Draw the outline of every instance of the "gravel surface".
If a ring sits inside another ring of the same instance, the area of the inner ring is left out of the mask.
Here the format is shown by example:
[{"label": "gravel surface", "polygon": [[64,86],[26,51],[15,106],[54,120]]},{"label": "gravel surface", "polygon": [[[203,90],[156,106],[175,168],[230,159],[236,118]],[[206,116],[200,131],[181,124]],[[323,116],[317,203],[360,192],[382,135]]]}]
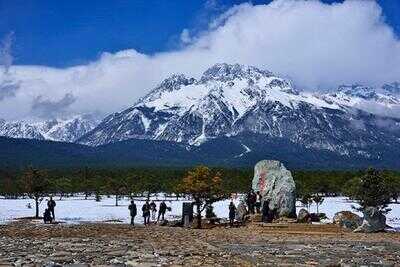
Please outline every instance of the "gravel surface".
[{"label": "gravel surface", "polygon": [[268,224],[254,223],[246,227],[230,228],[221,226],[210,229],[189,229],[155,226],[131,226],[123,224],[117,224],[43,225],[22,221],[0,226],[0,266],[54,266],[65,265],[73,266],[102,265],[125,266],[168,266],[175,265],[198,266],[252,266],[256,265],[267,266],[273,265],[278,266],[332,266],[361,265],[400,266],[400,233],[357,234],[345,231],[333,225],[281,224]]}]

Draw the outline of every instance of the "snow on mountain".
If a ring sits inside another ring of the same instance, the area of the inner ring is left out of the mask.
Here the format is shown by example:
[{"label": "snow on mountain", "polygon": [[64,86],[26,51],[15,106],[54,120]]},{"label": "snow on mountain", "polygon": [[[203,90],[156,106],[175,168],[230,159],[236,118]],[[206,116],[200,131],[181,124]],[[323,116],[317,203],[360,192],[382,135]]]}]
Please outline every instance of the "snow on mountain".
[{"label": "snow on mountain", "polygon": [[[173,75],[159,84],[155,89],[135,103],[131,108],[108,116],[94,129],[77,141],[77,142],[94,146],[135,138],[181,142],[191,145],[198,145],[211,139],[224,136],[231,137],[246,133],[262,134],[267,138],[282,138],[305,147],[334,151],[342,155],[356,154],[365,157],[379,157],[379,153],[367,149],[371,146],[399,144],[400,132],[400,122],[395,118],[385,118],[356,106],[363,101],[370,101],[396,106],[400,99],[388,94],[378,93],[367,87],[359,87],[355,88],[341,87],[337,92],[328,94],[319,94],[297,91],[290,82],[270,72],[243,65],[216,64],[204,72],[200,79],[190,78],[183,75]],[[387,124],[391,126],[389,131]],[[251,151],[252,147],[246,147]]]},{"label": "snow on mountain", "polygon": [[6,120],[0,119],[0,136],[3,136],[15,138],[20,138],[35,139],[44,140],[45,138],[37,128],[36,126],[32,125],[29,124],[22,121],[10,122],[8,122],[4,121]]},{"label": "snow on mountain", "polygon": [[400,118],[400,91],[398,83],[393,83],[390,85],[387,84],[377,88],[355,84],[357,85],[344,86],[340,86],[336,91],[320,96],[326,101],[344,107],[356,108],[373,114],[392,117]]},{"label": "snow on mountain", "polygon": [[54,119],[41,122],[36,122],[32,123],[23,121],[7,122],[4,120],[0,120],[0,136],[4,136],[14,138],[24,138],[31,139],[48,140],[68,142],[73,142],[94,128],[98,122],[93,116],[87,115],[79,115],[66,119]]},{"label": "snow on mountain", "polygon": [[392,83],[383,85],[382,88],[382,89],[388,93],[394,94],[395,95],[400,96],[400,83],[398,82],[394,82]]}]

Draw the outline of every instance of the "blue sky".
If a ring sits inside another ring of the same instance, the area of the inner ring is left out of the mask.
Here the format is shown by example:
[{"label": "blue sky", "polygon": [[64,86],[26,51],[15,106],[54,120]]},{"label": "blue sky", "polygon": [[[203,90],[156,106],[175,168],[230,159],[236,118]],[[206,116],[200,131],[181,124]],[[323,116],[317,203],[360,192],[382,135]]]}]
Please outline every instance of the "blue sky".
[{"label": "blue sky", "polygon": [[[179,36],[183,29],[188,28],[195,32],[206,28],[209,21],[231,7],[248,1],[238,0],[201,1],[195,0],[151,0],[119,1],[99,0],[95,1],[47,0],[0,0],[0,38],[13,30],[15,37],[13,48],[14,64],[35,65],[43,65],[61,67],[83,64],[97,59],[102,52],[114,52],[130,48],[146,54],[151,54],[162,51],[169,51],[179,48]],[[379,4],[383,8],[387,23],[400,35],[400,0],[378,0]],[[271,2],[267,1],[252,0],[253,5]],[[343,2],[332,0],[325,0],[326,3]]]}]

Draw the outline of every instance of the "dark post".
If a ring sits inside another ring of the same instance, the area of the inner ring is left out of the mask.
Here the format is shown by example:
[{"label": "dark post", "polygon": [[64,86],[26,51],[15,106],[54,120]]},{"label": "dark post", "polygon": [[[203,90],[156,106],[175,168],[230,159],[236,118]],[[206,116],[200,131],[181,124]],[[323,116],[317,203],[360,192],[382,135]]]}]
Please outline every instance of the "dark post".
[{"label": "dark post", "polygon": [[189,218],[189,222],[192,222],[193,220],[193,206],[192,202],[184,202],[182,208],[182,224],[184,224],[185,216],[188,216]]}]

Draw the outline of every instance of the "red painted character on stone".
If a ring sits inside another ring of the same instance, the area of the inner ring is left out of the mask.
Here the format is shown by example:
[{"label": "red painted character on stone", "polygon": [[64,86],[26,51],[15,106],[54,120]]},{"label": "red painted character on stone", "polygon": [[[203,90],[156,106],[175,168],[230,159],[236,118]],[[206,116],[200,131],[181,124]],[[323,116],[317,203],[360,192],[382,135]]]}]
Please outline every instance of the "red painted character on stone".
[{"label": "red painted character on stone", "polygon": [[264,189],[265,191],[266,181],[266,172],[261,172],[259,176],[260,177],[258,183],[258,187],[260,192],[263,193]]}]

